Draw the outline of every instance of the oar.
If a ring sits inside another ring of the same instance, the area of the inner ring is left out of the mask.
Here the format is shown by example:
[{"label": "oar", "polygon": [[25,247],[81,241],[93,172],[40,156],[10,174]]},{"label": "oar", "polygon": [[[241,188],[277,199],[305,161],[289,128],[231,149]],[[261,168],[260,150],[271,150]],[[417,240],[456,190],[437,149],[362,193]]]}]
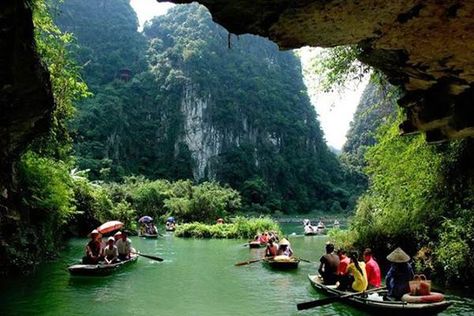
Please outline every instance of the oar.
[{"label": "oar", "polygon": [[299,260],[305,262],[309,263],[313,263],[315,262],[306,259],[300,258],[298,258]]},{"label": "oar", "polygon": [[236,263],[235,266],[241,266],[246,265],[257,262],[261,261],[263,259],[254,259],[256,260],[252,260]]},{"label": "oar", "polygon": [[367,293],[380,291],[385,289],[387,287],[382,287],[380,288],[376,288],[369,290],[361,292],[357,292],[338,296],[331,297],[313,301],[302,303],[297,304],[297,310],[303,310],[312,308],[329,304],[336,302],[343,299],[359,295]]},{"label": "oar", "polygon": [[154,260],[159,261],[163,261],[165,260],[161,258],[156,256],[148,255],[140,253],[135,252],[131,252],[134,254]]}]

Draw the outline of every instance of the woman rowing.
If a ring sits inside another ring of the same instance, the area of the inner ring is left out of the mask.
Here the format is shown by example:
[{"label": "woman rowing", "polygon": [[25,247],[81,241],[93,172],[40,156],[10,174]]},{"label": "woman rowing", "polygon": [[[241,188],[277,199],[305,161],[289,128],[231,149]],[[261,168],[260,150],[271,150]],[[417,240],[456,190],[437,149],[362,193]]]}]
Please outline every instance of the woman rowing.
[{"label": "woman rowing", "polygon": [[386,283],[388,292],[387,295],[387,299],[392,300],[400,300],[403,295],[410,292],[409,281],[413,279],[414,275],[413,269],[409,263],[410,258],[401,248],[397,248],[387,256],[387,260],[392,263],[391,267],[386,276]]}]

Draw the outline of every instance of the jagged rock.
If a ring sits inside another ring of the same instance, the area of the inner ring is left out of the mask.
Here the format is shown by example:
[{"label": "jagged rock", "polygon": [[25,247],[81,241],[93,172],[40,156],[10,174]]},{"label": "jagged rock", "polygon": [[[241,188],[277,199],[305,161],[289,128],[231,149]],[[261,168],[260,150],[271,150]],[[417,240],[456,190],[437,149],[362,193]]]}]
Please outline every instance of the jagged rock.
[{"label": "jagged rock", "polygon": [[[277,1],[259,0],[197,0],[211,11],[214,20],[236,34],[252,33],[267,37],[276,42],[283,49],[295,48],[307,45],[326,47],[349,44],[355,44],[361,49],[360,60],[383,71],[388,77],[391,83],[401,87],[406,95],[400,103],[407,109],[407,121],[401,128],[402,134],[411,125],[410,132],[419,131],[431,131],[438,134],[440,140],[474,136],[474,59],[472,55],[474,48],[474,2],[465,0],[428,1],[414,0],[391,1],[373,0],[300,0],[296,1],[288,0]],[[189,3],[193,0],[170,0],[175,3]],[[405,107],[404,102],[407,98],[411,100]]]},{"label": "jagged rock", "polygon": [[7,199],[13,182],[13,175],[12,166],[17,157],[34,138],[48,130],[51,116],[54,106],[54,102],[48,72],[42,64],[34,48],[32,13],[26,1],[1,1],[0,6],[0,194],[0,199]]}]

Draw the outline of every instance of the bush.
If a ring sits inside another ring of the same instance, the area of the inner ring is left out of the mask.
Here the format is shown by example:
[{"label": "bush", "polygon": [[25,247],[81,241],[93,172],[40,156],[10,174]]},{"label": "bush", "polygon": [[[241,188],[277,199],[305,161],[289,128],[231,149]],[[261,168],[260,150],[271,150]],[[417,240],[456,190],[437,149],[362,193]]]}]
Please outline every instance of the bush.
[{"label": "bush", "polygon": [[278,223],[268,217],[247,219],[243,217],[237,217],[229,224],[220,224],[208,225],[196,222],[177,226],[175,233],[176,236],[181,237],[208,238],[234,238],[251,239],[256,235],[265,231],[274,231],[278,234],[282,234]]}]

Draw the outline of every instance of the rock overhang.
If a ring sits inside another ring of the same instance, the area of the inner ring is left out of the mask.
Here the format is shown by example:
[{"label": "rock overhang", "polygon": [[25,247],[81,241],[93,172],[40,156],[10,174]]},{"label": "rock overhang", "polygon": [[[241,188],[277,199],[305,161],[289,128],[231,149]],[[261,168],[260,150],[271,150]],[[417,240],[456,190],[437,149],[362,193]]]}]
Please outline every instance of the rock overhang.
[{"label": "rock overhang", "polygon": [[[405,0],[393,1],[371,0],[204,0],[197,0],[209,9],[214,21],[226,27],[231,33],[240,34],[250,33],[267,37],[277,43],[281,49],[290,49],[305,46],[333,47],[340,45],[357,45],[360,49],[359,60],[380,70],[387,75],[390,82],[400,87],[404,93],[398,104],[406,109],[407,119],[400,127],[401,134],[426,132],[428,142],[438,142],[448,139],[474,136],[474,1],[460,0]],[[190,3],[190,0],[171,0],[175,3]]]}]

